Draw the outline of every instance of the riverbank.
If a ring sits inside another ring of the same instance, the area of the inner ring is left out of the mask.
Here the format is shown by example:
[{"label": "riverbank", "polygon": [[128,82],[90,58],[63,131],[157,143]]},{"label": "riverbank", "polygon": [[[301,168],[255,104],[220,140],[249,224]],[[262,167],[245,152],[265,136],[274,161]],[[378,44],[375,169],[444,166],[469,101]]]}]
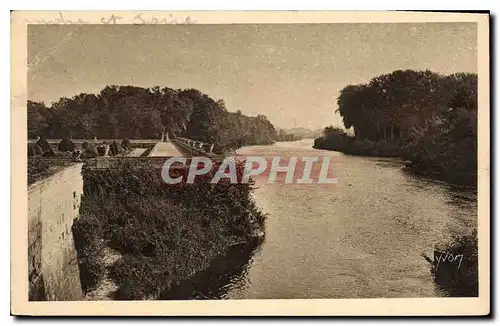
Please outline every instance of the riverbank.
[{"label": "riverbank", "polygon": [[366,156],[393,157],[401,157],[403,153],[398,144],[384,141],[375,142],[373,141],[356,141],[353,137],[345,136],[340,136],[335,138],[321,137],[314,140],[313,148],[318,149],[323,149],[342,152],[349,155]]},{"label": "riverbank", "polygon": [[418,176],[432,179],[449,183],[455,185],[474,189],[477,188],[477,173],[446,173],[431,169],[422,167],[417,164],[413,162],[408,162],[404,168],[405,171],[412,173]]},{"label": "riverbank", "polygon": [[[81,213],[73,228],[78,251],[84,291],[96,297],[103,297],[94,292],[104,280],[117,288],[106,299],[130,300],[155,299],[174,285],[189,278],[197,272],[207,268],[213,259],[226,253],[233,245],[255,241],[256,228],[263,232],[265,216],[255,205],[250,195],[252,184],[212,184],[208,182],[215,172],[199,178],[192,184],[167,185],[161,178],[161,169],[157,167],[133,166],[124,163],[112,169],[85,169],[83,173],[84,179],[84,196]],[[105,253],[111,250],[120,257],[105,268]],[[181,174],[188,171],[179,170]]]},{"label": "riverbank", "polygon": [[338,135],[331,135],[328,137],[321,137],[314,140],[313,148],[340,152],[350,155],[374,157],[381,157],[400,158],[408,162],[404,169],[416,175],[434,179],[436,180],[448,182],[452,184],[474,188],[477,187],[477,173],[468,173],[463,171],[448,169],[444,169],[442,165],[420,162],[418,162],[417,157],[411,153],[411,148],[399,142],[394,142],[380,141],[376,142],[367,140],[363,141],[357,141],[352,137],[340,134]]}]

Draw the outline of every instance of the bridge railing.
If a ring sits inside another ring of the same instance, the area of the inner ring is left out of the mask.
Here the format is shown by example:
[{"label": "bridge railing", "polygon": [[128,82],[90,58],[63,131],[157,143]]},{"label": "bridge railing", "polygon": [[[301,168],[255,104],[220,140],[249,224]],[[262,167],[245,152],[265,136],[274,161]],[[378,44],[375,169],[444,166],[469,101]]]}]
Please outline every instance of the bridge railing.
[{"label": "bridge railing", "polygon": [[176,137],[175,140],[194,149],[203,151],[209,154],[213,152],[214,144],[210,143],[206,143],[201,141],[197,141],[182,137]]}]

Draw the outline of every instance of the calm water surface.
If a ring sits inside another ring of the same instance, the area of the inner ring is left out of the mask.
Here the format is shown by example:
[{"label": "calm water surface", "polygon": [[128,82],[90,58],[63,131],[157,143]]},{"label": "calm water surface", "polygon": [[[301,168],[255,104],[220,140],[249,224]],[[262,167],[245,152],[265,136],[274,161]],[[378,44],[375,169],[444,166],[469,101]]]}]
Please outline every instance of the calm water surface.
[{"label": "calm water surface", "polygon": [[171,292],[171,298],[213,298],[246,299],[410,297],[425,297],[446,296],[444,292],[438,289],[433,281],[429,264],[422,256],[422,252],[430,256],[436,244],[448,242],[453,235],[461,234],[477,227],[477,199],[474,191],[456,188],[448,184],[420,178],[404,171],[398,160],[349,156],[336,152],[312,149],[312,139],[303,141],[278,143],[272,146],[253,146],[240,149],[238,153],[243,155],[282,156],[328,156],[332,162],[330,166],[338,180],[337,184],[324,185],[268,184],[266,178],[257,176],[254,196],[257,203],[268,216],[266,223],[266,237],[263,243],[250,248],[236,248],[225,257],[217,259],[209,270],[200,273]]}]

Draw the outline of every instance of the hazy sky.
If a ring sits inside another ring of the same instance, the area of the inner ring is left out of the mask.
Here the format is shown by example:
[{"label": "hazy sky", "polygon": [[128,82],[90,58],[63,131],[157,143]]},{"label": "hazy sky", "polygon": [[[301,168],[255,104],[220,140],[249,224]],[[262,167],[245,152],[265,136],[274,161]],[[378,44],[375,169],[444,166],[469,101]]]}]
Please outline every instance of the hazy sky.
[{"label": "hazy sky", "polygon": [[83,92],[96,93],[106,85],[163,86],[174,88],[196,88],[216,99],[223,98],[230,111],[240,109],[246,115],[265,114],[275,126],[287,128],[297,126],[316,128],[332,124],[341,126],[341,118],[334,114],[338,92],[346,85],[366,82],[372,77],[398,69],[427,69],[446,74],[457,72],[477,72],[476,23],[360,24],[239,25],[85,25],[81,26],[41,25],[30,25],[28,32],[28,99],[42,101],[49,105],[63,96],[70,97]]}]

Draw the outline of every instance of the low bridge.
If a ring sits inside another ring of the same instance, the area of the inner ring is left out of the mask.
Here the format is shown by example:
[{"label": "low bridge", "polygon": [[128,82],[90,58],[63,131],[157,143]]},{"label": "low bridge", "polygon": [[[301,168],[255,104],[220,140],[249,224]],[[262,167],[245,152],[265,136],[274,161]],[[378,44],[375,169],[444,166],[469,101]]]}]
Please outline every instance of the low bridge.
[{"label": "low bridge", "polygon": [[157,156],[167,157],[182,156],[186,157],[203,156],[215,159],[222,157],[217,154],[213,153],[214,144],[197,141],[181,137],[171,138],[169,142],[160,142],[156,143],[151,151],[148,156],[153,157],[159,157]]}]

